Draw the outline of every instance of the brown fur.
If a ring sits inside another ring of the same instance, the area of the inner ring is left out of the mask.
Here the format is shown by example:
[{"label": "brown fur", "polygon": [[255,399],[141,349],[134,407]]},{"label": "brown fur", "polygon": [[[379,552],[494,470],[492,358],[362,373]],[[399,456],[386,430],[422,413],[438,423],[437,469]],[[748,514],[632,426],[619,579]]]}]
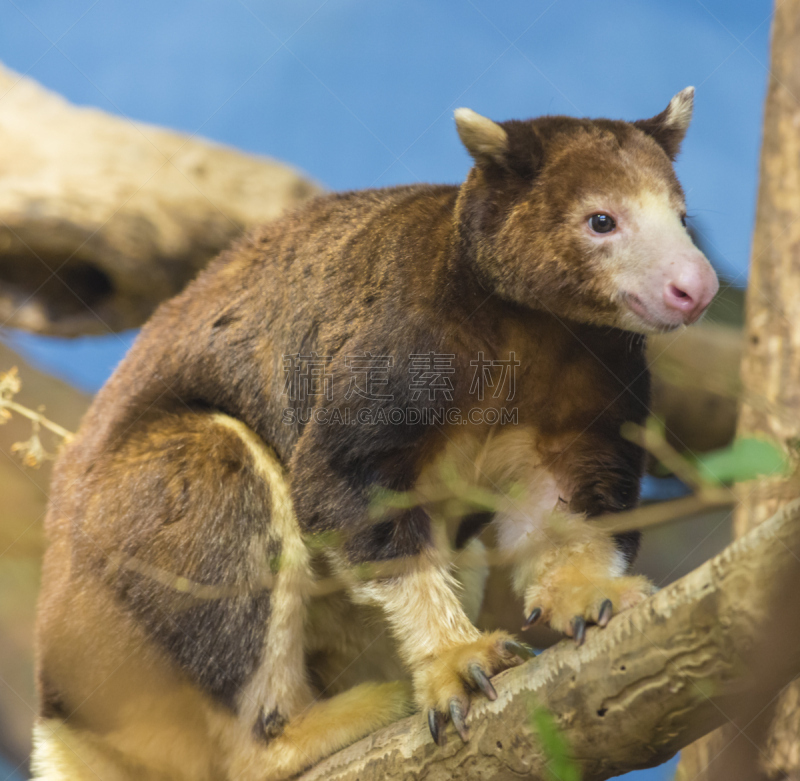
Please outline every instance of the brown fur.
[{"label": "brown fur", "polygon": [[[458,130],[477,162],[462,187],[421,185],[327,196],[248,235],[216,260],[185,292],[161,306],[93,405],[55,469],[38,625],[37,666],[42,702],[35,767],[39,779],[76,778],[75,758],[106,778],[279,779],[297,772],[322,756],[408,711],[410,696],[404,684],[364,685],[365,679],[394,680],[406,665],[418,706],[445,709],[454,696],[467,708],[469,665],[480,663],[489,675],[517,661],[504,649],[505,634],[482,635],[466,615],[476,613],[486,570],[483,548],[468,539],[491,521],[501,549],[516,556],[518,589],[562,630],[573,614],[595,619],[599,598],[611,597],[619,607],[644,595],[650,586],[620,577],[636,549],[636,535],[614,540],[591,528],[585,517],[633,506],[637,500],[643,453],[619,435],[623,421],[645,419],[649,387],[642,336],[624,330],[631,319],[614,279],[621,262],[608,245],[594,246],[584,235],[585,212],[602,197],[621,198],[632,209],[648,193],[678,221],[684,200],[670,163],[689,120],[683,103],[643,125],[553,117],[498,124],[462,111]],[[324,423],[309,416],[387,415],[392,407],[433,415],[471,409],[498,412],[507,405],[518,409],[515,423]],[[475,399],[469,388],[474,358],[505,359],[513,352],[519,364],[514,401]],[[284,397],[286,355],[326,357],[332,396]],[[433,398],[411,392],[412,354],[451,354],[453,392]],[[392,400],[351,395],[347,355],[393,356],[378,388]],[[448,511],[462,496],[439,480],[443,468],[504,499],[496,509]],[[418,503],[376,517],[372,502],[376,488],[415,492]],[[365,581],[351,566],[407,557],[406,566],[393,575]],[[313,579],[337,575],[349,584],[349,593],[313,597]]]}]

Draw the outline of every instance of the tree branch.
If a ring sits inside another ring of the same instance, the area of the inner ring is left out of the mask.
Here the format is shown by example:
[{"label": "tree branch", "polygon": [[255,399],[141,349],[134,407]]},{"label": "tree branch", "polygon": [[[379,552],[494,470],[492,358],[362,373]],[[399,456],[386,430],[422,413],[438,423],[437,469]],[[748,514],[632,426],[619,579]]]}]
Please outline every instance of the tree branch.
[{"label": "tree branch", "polygon": [[301,781],[388,781],[411,778],[508,779],[543,778],[548,760],[530,727],[530,710],[536,704],[549,708],[582,768],[584,781],[599,781],[627,771],[659,764],[696,738],[722,724],[753,715],[800,671],[799,616],[793,604],[800,580],[800,503],[798,499],[707,563],[636,608],[614,618],[605,630],[592,629],[580,649],[567,640],[524,665],[495,677],[498,701],[475,700],[468,719],[472,740],[463,745],[450,726],[444,749],[432,744],[424,717],[419,715],[397,723],[337,753],[303,775]]},{"label": "tree branch", "polygon": [[247,226],[273,218],[287,207],[295,206],[319,192],[319,188],[287,166],[261,157],[248,155],[196,138],[116,117],[95,109],[76,107],[32,81],[0,66],[0,94],[3,98],[0,116],[0,318],[9,325],[37,332],[72,336],[83,333],[102,333],[140,326],[160,301],[173,295]]}]

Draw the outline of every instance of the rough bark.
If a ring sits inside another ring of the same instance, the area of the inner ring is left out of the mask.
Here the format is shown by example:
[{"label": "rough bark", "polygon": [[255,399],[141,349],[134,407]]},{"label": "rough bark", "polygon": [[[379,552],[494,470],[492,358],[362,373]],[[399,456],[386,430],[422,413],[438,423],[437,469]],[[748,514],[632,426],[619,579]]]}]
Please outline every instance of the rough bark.
[{"label": "rough bark", "polygon": [[[777,4],[772,29],[771,66],[765,113],[758,204],[746,309],[746,339],[741,372],[743,397],[738,429],[742,435],[765,434],[783,444],[796,461],[800,439],[800,220],[800,19],[800,0],[786,0]],[[681,778],[714,781],[738,777],[750,779],[799,779],[800,771],[800,684],[794,683],[760,718],[743,731],[730,726],[709,736],[682,754]],[[800,481],[797,474],[789,481],[766,479],[738,486],[740,505],[735,517],[735,532],[739,535],[747,533],[792,498],[800,495]]]},{"label": "rough bark", "polygon": [[800,649],[794,640],[800,627],[800,616],[788,598],[800,584],[800,502],[795,502],[717,556],[638,607],[614,618],[605,630],[591,629],[582,648],[565,641],[524,665],[494,678],[498,699],[493,703],[476,698],[468,718],[472,739],[464,745],[449,726],[446,746],[440,750],[431,740],[423,715],[403,720],[339,752],[303,775],[301,781],[357,781],[448,778],[492,780],[545,778],[548,759],[530,726],[529,713],[534,705],[546,707],[553,714],[583,771],[583,781],[599,781],[623,772],[659,764],[695,738],[732,718],[746,719],[800,670]]},{"label": "rough bark", "polygon": [[300,203],[320,191],[310,181],[283,164],[239,152],[192,137],[116,117],[95,109],[76,107],[32,81],[0,66],[0,318],[6,324],[38,332],[70,336],[136,327],[144,321],[158,302],[178,292],[189,279],[248,225],[272,218],[286,208]]},{"label": "rough bark", "polygon": [[[786,0],[777,5],[773,26],[772,67],[766,106],[757,215],[746,307],[746,335],[741,374],[744,397],[738,427],[741,434],[764,433],[782,444],[797,457],[800,432],[800,101],[800,0]],[[774,513],[779,506],[798,494],[798,481],[764,480],[741,488],[737,532],[744,533]]]}]

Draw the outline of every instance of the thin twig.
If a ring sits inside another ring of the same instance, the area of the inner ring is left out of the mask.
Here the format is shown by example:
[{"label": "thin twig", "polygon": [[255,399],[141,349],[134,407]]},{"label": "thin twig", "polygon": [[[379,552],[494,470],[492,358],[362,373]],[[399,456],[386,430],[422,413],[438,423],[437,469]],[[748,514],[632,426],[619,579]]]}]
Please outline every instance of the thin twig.
[{"label": "thin twig", "polygon": [[14,401],[0,398],[0,407],[6,408],[21,415],[26,418],[39,424],[56,435],[60,437],[67,443],[71,442],[74,438],[75,434],[47,418],[40,413],[30,409]]}]

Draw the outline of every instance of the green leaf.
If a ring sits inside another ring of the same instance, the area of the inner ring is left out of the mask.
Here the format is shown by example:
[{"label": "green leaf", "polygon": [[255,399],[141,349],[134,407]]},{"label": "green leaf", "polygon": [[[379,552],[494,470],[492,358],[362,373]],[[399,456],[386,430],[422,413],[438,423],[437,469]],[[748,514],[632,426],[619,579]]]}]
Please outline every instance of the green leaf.
[{"label": "green leaf", "polygon": [[726,483],[741,482],[754,479],[760,476],[785,476],[789,470],[789,462],[781,448],[775,443],[763,438],[743,438],[735,440],[730,446],[697,457],[695,463],[703,478],[716,483]]},{"label": "green leaf", "polygon": [[530,725],[538,737],[542,751],[547,760],[546,775],[547,781],[581,781],[581,773],[580,768],[571,755],[570,749],[566,739],[549,710],[540,706],[533,706],[530,712]]}]

